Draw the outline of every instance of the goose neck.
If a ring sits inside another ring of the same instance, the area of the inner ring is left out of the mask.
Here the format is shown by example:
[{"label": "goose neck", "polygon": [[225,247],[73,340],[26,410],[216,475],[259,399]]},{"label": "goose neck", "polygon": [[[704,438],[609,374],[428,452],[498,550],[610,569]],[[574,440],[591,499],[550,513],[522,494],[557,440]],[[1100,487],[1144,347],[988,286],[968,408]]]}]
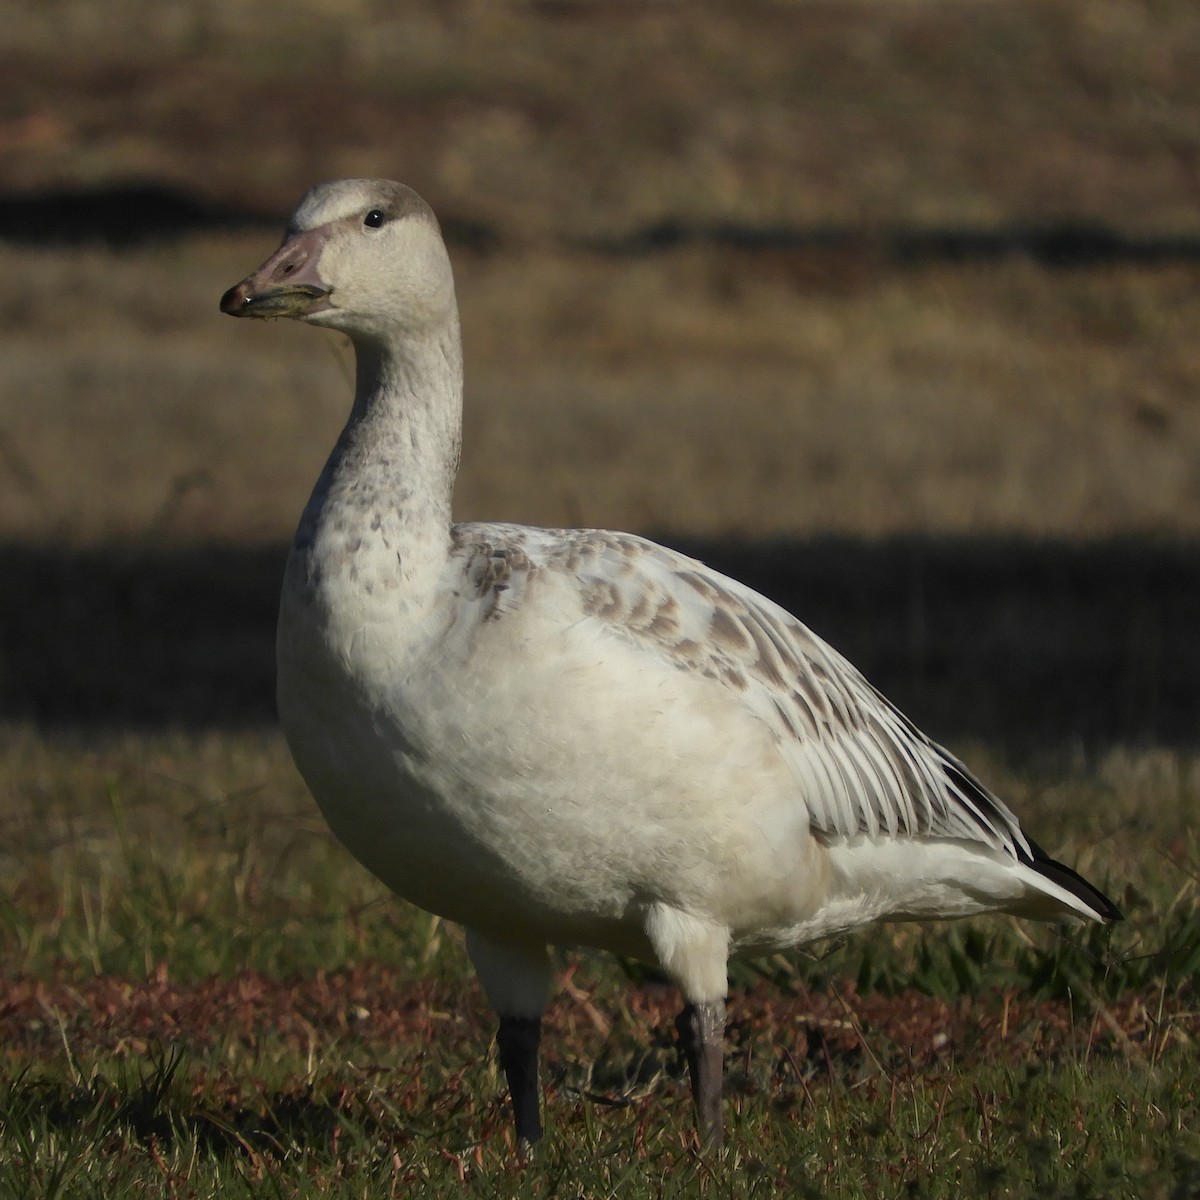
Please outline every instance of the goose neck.
[{"label": "goose neck", "polygon": [[458,462],[461,431],[461,365],[456,326],[439,338],[390,344],[356,344],[356,387],[353,408],[305,511],[297,537],[298,549],[310,548],[332,562],[379,550],[408,570],[428,558],[444,555],[451,522],[451,498]]},{"label": "goose neck", "polygon": [[448,525],[450,496],[459,460],[461,434],[462,370],[457,325],[434,338],[356,343],[356,388],[351,414],[339,444],[341,466],[361,484],[369,475],[376,482],[389,481],[400,493],[444,513]]}]

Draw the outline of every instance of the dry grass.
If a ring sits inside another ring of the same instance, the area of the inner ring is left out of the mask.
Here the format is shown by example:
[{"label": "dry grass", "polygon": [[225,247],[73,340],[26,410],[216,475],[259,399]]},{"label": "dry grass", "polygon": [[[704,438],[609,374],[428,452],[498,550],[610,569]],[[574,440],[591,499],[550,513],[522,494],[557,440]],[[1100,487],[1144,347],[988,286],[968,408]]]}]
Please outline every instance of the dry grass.
[{"label": "dry grass", "polygon": [[[754,537],[784,533],[997,532],[1069,536],[1152,530],[1189,536],[1200,531],[1200,370],[1198,269],[1186,266],[1130,267],[1061,274],[1021,261],[986,266],[859,270],[851,287],[829,266],[815,279],[797,276],[804,254],[768,260],[710,246],[631,260],[577,252],[458,257],[468,371],[466,447],[457,503],[462,516]],[[214,300],[271,248],[270,236],[210,237],[134,251],[0,248],[0,269],[13,292],[1,341],[0,536],[24,540],[278,540],[286,537],[348,405],[350,356],[339,339],[284,325],[247,327],[220,317]]]},{"label": "dry grass", "polygon": [[[192,199],[282,215],[314,177],[357,173],[399,175],[420,188],[460,234],[482,233],[491,255],[457,251],[469,370],[467,443],[459,506],[462,514],[708,534],[928,531],[1082,535],[1151,530],[1192,536],[1200,527],[1200,423],[1195,200],[1200,173],[1200,14],[1190,0],[1021,0],[1005,4],[820,2],[797,5],[410,4],[400,13],[380,0],[309,0],[280,12],[268,5],[20,0],[7,20],[0,167],[7,191],[32,196],[139,180],[178,186]],[[57,227],[32,204],[23,210],[51,241],[37,250],[1,244],[0,538],[83,540],[283,539],[346,406],[347,356],[335,343],[299,329],[243,329],[216,316],[215,298],[267,252],[272,235],[208,237],[117,252],[86,244],[86,229]],[[898,263],[886,247],[911,236],[1059,224],[1154,239],[1167,259],[1064,272],[1022,261]],[[659,222],[682,231],[783,229],[815,239],[774,250],[698,242],[639,259],[584,249]]]},{"label": "dry grass", "polygon": [[285,6],[201,0],[162,6],[131,0],[97,6],[87,0],[19,0],[6,20],[6,124],[0,132],[0,169],[11,187],[34,188],[135,178],[167,179],[216,197],[282,210],[315,177],[354,174],[404,176],[442,210],[534,235],[622,231],[664,217],[801,225],[876,223],[976,225],[1023,218],[1084,220],[1169,233],[1196,228],[1199,15],[1190,0],[1015,0],[993,4],[849,0],[799,4],[411,3],[399,9],[383,0],[314,0]]}]

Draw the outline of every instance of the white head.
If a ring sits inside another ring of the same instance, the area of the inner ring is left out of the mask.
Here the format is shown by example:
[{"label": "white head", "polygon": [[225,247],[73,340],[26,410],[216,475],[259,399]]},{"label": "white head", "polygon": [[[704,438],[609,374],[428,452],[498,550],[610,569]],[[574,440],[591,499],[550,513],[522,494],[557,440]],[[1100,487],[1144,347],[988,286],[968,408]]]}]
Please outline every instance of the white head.
[{"label": "white head", "polygon": [[282,246],[265,263],[221,298],[221,310],[233,316],[295,318],[345,332],[357,341],[386,343],[429,334],[457,319],[452,272],[436,218],[427,204],[413,190],[393,181],[349,179],[317,184],[303,197],[288,223]]}]

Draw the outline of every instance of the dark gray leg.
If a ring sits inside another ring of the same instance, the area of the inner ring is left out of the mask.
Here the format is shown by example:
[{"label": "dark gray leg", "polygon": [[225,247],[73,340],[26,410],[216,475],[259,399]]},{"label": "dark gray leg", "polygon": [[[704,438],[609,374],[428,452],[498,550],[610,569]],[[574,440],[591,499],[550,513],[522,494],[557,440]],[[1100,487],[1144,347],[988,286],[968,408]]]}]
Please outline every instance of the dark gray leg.
[{"label": "dark gray leg", "polygon": [[709,1145],[719,1146],[723,1139],[722,1102],[723,1044],[725,1009],[723,1001],[696,1004],[687,1004],[677,1019],[676,1025],[689,1068],[692,1090],[701,1134]]},{"label": "dark gray leg", "polygon": [[542,1137],[542,1129],[539,1107],[538,1056],[542,1020],[537,1017],[501,1017],[497,1038],[498,1055],[509,1086],[518,1146],[524,1143],[531,1146]]}]

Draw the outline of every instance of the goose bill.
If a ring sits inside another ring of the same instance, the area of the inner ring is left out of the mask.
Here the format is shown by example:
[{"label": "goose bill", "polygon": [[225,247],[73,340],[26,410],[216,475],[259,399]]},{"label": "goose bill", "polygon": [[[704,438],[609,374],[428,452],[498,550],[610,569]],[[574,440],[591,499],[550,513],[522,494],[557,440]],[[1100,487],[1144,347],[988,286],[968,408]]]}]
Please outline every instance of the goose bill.
[{"label": "goose bill", "polygon": [[276,252],[255,271],[225,293],[220,302],[221,312],[238,317],[300,317],[328,309],[327,299],[334,289],[320,276],[319,263],[330,233],[328,226],[291,233]]},{"label": "goose bill", "polygon": [[242,317],[296,317],[320,310],[326,306],[323,302],[330,294],[332,289],[316,284],[285,284],[254,290],[249,285],[252,281],[248,280],[230,289],[222,298],[221,311],[230,315]]}]

